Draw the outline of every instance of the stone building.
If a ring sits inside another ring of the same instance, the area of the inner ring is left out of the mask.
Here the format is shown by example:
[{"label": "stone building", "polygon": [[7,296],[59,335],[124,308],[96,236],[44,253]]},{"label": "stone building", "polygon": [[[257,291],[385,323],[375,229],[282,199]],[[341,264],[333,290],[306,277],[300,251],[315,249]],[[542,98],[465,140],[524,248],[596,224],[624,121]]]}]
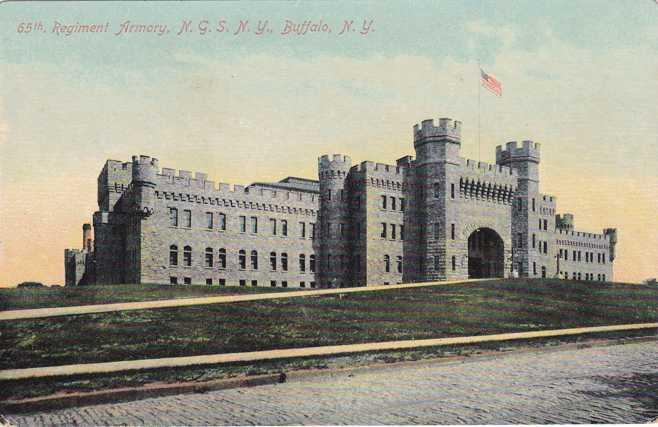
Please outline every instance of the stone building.
[{"label": "stone building", "polygon": [[205,173],[160,168],[156,158],[134,155],[131,162],[107,161],[98,178],[98,211],[93,214],[94,248],[86,248],[84,264],[70,262],[78,252],[66,252],[67,284],[79,284],[67,277],[81,277],[85,265],[87,277],[82,283],[146,283],[201,284],[226,286],[335,287],[487,277],[557,277],[581,280],[612,281],[617,231],[607,227],[602,234],[574,231],[572,214],[556,215],[556,197],[539,192],[540,145],[531,141],[511,142],[497,147],[495,165],[461,158],[461,122],[441,118],[437,123],[429,119],[413,127],[414,156],[403,156],[393,165],[368,162],[353,165],[346,155],[320,156],[318,164],[318,180],[289,177],[275,183],[256,183],[246,186],[213,183]]}]

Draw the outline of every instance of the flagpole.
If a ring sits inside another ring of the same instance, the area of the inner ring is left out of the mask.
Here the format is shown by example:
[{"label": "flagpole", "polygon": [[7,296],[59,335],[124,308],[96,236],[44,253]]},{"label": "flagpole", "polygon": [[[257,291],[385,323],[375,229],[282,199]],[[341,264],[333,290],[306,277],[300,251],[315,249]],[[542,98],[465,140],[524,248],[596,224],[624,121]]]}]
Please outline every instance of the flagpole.
[{"label": "flagpole", "polygon": [[480,114],[481,107],[480,109],[481,97],[481,78],[482,80],[481,73],[481,68],[479,58],[478,59],[478,71],[479,73],[477,81],[478,81],[478,162],[482,161],[481,160],[480,155],[480,143],[481,133],[480,128],[481,122]]}]

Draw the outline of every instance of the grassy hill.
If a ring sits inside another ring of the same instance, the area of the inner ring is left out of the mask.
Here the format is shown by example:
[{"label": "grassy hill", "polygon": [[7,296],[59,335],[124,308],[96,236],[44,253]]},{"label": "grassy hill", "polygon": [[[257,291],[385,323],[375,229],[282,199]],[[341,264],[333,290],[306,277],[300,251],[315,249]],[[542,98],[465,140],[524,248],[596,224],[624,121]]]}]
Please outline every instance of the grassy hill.
[{"label": "grassy hill", "polygon": [[[131,311],[6,322],[0,322],[0,369],[235,352],[299,347],[529,331],[573,327],[651,322],[658,321],[658,287],[541,279],[537,280],[495,280],[476,283],[323,296],[316,296],[168,309]],[[41,395],[63,390],[80,390],[133,385],[159,381],[221,378],[247,372],[265,372],[326,363],[317,358],[312,360],[281,361],[274,363],[253,363],[239,366],[205,367],[175,370],[140,372],[73,379],[50,379],[12,384],[10,393],[0,393],[0,397]],[[84,288],[66,290],[70,301],[93,303],[196,296],[219,292],[249,292],[253,289],[228,288],[133,286],[110,289]],[[378,354],[373,357],[389,361],[439,356],[455,349],[428,349]],[[4,307],[50,306],[62,296],[57,294],[41,294],[29,304],[18,293],[4,300]],[[344,362],[351,366],[373,356],[357,355]],[[510,344],[479,345],[474,348],[499,348]],[[559,340],[581,340],[576,337]]]},{"label": "grassy hill", "polygon": [[[658,320],[658,289],[640,285],[636,286],[548,280],[501,280],[467,284],[358,293],[335,296],[305,297],[167,309],[131,311],[5,322],[0,323],[1,348],[0,369],[247,351],[396,340],[417,339],[629,323],[652,322]],[[131,288],[122,288],[121,298],[135,297],[136,291]]]}]

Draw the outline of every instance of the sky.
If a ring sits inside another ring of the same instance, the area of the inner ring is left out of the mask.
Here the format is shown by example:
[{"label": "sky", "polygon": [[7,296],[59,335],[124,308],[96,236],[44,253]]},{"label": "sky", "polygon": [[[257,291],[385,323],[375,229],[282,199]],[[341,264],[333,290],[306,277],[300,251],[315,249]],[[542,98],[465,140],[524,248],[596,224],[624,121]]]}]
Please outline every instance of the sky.
[{"label": "sky", "polygon": [[[342,152],[357,162],[365,160],[388,163],[413,152],[411,126],[427,118],[449,117],[463,121],[462,156],[494,163],[496,145],[528,139],[541,143],[540,191],[556,196],[558,212],[573,212],[578,230],[592,232],[616,226],[619,236],[614,279],[635,283],[658,274],[658,4],[655,0],[445,1],[331,2],[327,1],[163,2],[0,2],[0,286],[12,286],[27,280],[64,284],[63,249],[81,247],[81,228],[96,209],[96,179],[106,159],[129,160],[134,153],[158,157],[161,166],[206,172],[211,180],[239,184],[277,180],[289,175],[317,178],[317,156]],[[482,91],[478,108],[479,65],[503,83],[503,97]],[[301,25],[305,20],[328,26],[332,31],[281,35],[287,21]],[[165,34],[119,32],[124,23],[166,26]],[[55,30],[78,24],[109,28],[103,33],[63,33]],[[199,22],[214,30],[222,24],[229,31],[200,33]],[[273,31],[256,35],[259,20]],[[241,21],[248,21],[250,31],[235,33]],[[339,35],[345,21],[354,21],[351,31]],[[178,34],[184,20],[192,31]],[[27,34],[27,22],[38,28]]]}]

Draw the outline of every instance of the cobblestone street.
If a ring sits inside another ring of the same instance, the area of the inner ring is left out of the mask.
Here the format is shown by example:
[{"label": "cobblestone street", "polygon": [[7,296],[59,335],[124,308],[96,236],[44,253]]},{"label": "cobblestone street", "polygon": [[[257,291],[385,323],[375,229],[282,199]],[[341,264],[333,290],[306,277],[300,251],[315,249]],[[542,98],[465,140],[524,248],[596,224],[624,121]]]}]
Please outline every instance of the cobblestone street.
[{"label": "cobblestone street", "polygon": [[7,416],[8,420],[19,425],[103,425],[138,424],[161,425],[257,424],[466,424],[547,423],[642,423],[658,418],[658,343],[650,342],[587,349],[511,355],[499,358],[446,364],[422,364],[392,369],[378,369],[323,375],[283,384],[158,398],[126,403],[99,405],[24,416]]}]

